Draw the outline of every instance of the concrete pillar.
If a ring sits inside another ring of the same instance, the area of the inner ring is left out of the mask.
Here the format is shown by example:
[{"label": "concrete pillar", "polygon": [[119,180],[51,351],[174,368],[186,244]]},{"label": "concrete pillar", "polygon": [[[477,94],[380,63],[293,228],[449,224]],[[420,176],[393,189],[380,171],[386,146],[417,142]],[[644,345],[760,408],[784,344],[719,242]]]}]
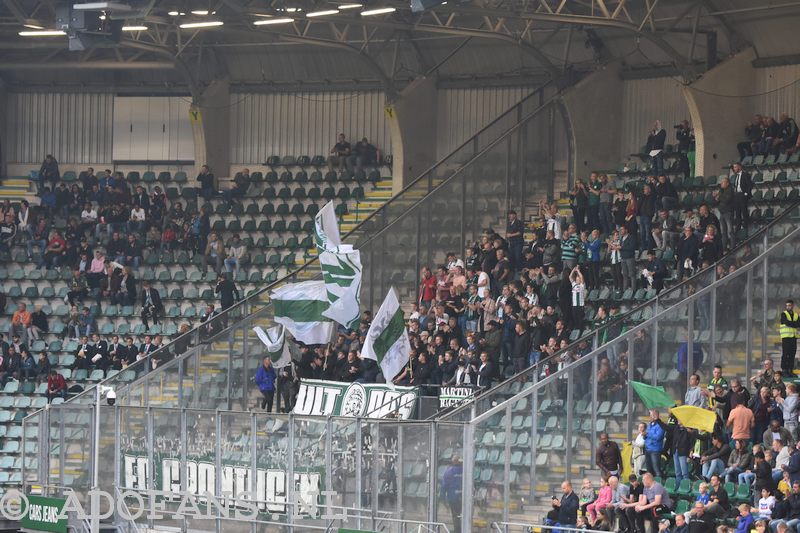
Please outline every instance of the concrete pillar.
[{"label": "concrete pillar", "polygon": [[620,63],[611,63],[587,77],[565,92],[562,98],[569,122],[573,148],[573,163],[571,167],[574,175],[568,177],[571,184],[577,177],[586,178],[591,171],[615,169],[619,163],[622,123],[622,98],[623,82],[620,76]]},{"label": "concrete pillar", "polygon": [[393,103],[387,104],[386,111],[391,133],[393,163],[393,194],[397,193],[437,161],[437,115],[436,110],[437,100],[436,77],[431,76],[417,78],[404,89]]},{"label": "concrete pillar", "polygon": [[217,178],[228,176],[230,161],[230,85],[228,80],[212,81],[203,91],[198,102],[191,106],[190,113],[195,149],[195,173],[198,173],[201,166],[207,163]]},{"label": "concrete pillar", "polygon": [[704,74],[701,78],[683,88],[696,138],[696,152],[695,173],[702,176],[717,175],[721,173],[724,166],[738,159],[737,144],[743,140],[745,125],[754,113],[751,99],[744,97],[722,97],[717,95],[750,95],[756,92],[756,71],[752,64],[756,52],[751,48],[735,55]]}]

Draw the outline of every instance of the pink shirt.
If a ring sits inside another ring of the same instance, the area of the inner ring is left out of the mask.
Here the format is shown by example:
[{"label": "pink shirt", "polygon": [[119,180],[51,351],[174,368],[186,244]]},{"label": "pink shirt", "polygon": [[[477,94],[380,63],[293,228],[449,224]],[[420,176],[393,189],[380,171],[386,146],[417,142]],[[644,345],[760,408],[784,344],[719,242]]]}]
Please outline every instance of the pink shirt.
[{"label": "pink shirt", "polygon": [[600,509],[604,508],[607,504],[611,503],[612,497],[612,490],[610,486],[606,485],[599,490],[597,499],[594,503],[596,509]]},{"label": "pink shirt", "polygon": [[92,259],[90,269],[89,271],[92,273],[103,273],[105,269],[104,264],[105,258],[103,257],[99,259],[96,258]]}]

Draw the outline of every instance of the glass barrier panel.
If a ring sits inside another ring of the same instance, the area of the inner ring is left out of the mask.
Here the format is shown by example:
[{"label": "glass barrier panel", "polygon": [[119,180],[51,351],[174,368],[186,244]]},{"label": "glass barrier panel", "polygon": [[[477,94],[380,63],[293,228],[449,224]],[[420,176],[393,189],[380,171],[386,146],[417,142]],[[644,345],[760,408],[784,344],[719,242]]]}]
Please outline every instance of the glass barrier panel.
[{"label": "glass barrier panel", "polygon": [[[436,498],[434,521],[445,523],[450,531],[458,531],[461,523],[461,509],[463,497],[463,471],[465,467],[464,442],[465,426],[461,424],[442,422],[436,422],[436,439],[437,451],[436,455],[435,486],[431,489]],[[445,487],[444,480],[445,474],[449,468],[453,468],[448,474],[447,484]],[[402,429],[397,427],[398,435]]]},{"label": "glass barrier panel", "polygon": [[[135,492],[148,490],[153,470],[149,457],[148,416],[148,409],[128,406],[119,409],[119,468],[120,490],[124,493],[131,491]],[[136,516],[145,509],[140,507],[136,498],[125,496],[124,502],[131,516]],[[141,518],[136,521],[141,524],[145,523],[146,519]]]},{"label": "glass barrier panel", "polygon": [[358,506],[359,499],[357,489],[356,461],[360,434],[358,425],[355,421],[341,418],[332,418],[330,423],[331,455],[331,473],[330,487],[336,494],[332,500],[337,512],[343,507],[354,508]]},{"label": "glass barrier panel", "polygon": [[[221,489],[223,494],[240,497],[246,493],[256,494],[256,487],[254,481],[258,477],[254,476],[253,465],[254,436],[252,432],[252,427],[255,415],[250,413],[242,412],[223,412],[219,413],[221,431],[220,448],[222,472]],[[237,519],[235,506],[231,505],[227,507],[227,517],[220,520],[220,525],[223,530],[241,530],[250,526],[242,519]],[[242,508],[243,513],[248,512]]]},{"label": "glass barrier panel", "polygon": [[398,518],[406,520],[427,521],[431,507],[431,499],[430,472],[433,464],[431,456],[431,449],[432,425],[425,423],[407,423],[398,425],[400,432],[398,441],[401,470],[397,473],[401,476],[402,494],[402,502],[401,513]]},{"label": "glass barrier panel", "polygon": [[[222,456],[219,446],[220,440],[221,420],[218,427],[218,413],[206,410],[185,410],[185,438],[181,441],[185,449],[186,471],[186,486],[189,493],[196,494],[207,492],[217,495],[221,479],[218,480],[217,461],[221,464]],[[176,428],[180,428],[180,424],[173,421],[173,429],[161,428],[154,419],[153,423],[154,433],[154,450],[159,452],[154,458],[156,468],[161,455],[172,458],[178,457],[180,466],[180,444],[169,449],[169,445],[162,446],[157,443],[162,434],[173,434]],[[190,529],[206,529],[210,527],[207,519],[188,516],[183,522]],[[165,423],[172,417],[163,417]]]},{"label": "glass barrier panel", "polygon": [[258,413],[256,417],[256,425],[255,446],[257,499],[259,500],[260,520],[275,523],[286,523],[288,518],[287,499],[289,477],[288,466],[289,435],[291,422],[288,415],[269,415]]},{"label": "glass barrier panel", "polygon": [[655,364],[643,365],[645,370],[643,377],[644,381],[649,384],[662,386],[674,399],[683,399],[688,381],[688,374],[695,369],[700,367],[707,356],[701,343],[694,339],[691,348],[689,341],[692,334],[689,327],[689,315],[690,307],[701,308],[695,315],[708,316],[708,312],[697,302],[674,305],[668,310],[660,313],[655,330],[653,354],[657,357]]},{"label": "glass barrier panel", "polygon": [[328,473],[328,452],[326,434],[328,428],[326,419],[322,418],[294,417],[289,420],[293,427],[293,466],[294,504],[290,509],[294,514],[294,524],[301,528],[305,524],[314,526],[324,513],[324,498],[321,493],[325,490],[325,477]]},{"label": "glass barrier panel", "polygon": [[[192,468],[182,469],[182,449],[186,444],[183,439],[182,430],[182,413],[178,410],[165,408],[149,410],[152,433],[149,437],[152,448],[152,474],[150,478],[150,488],[160,491],[171,492],[181,492],[182,471],[191,472]],[[193,456],[197,465],[197,480],[205,484],[197,493],[207,490],[213,494],[218,493],[213,486],[215,477],[208,468],[201,464],[214,465],[213,441],[216,430],[212,427],[203,437],[209,441],[203,455],[197,454]],[[151,519],[152,523],[160,527],[169,527],[180,528],[183,524],[184,520],[171,516],[180,508],[180,498],[168,498],[155,495],[156,502],[163,502],[165,510],[161,519]],[[191,493],[191,481],[186,485]],[[190,462],[187,454],[186,462]],[[190,473],[186,479],[192,478]],[[197,432],[193,436],[198,437]]]}]

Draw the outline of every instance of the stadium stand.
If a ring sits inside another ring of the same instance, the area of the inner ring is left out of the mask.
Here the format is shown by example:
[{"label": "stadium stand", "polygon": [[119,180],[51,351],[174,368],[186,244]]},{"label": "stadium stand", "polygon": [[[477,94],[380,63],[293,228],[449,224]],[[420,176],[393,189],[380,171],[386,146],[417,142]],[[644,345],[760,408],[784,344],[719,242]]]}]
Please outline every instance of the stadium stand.
[{"label": "stadium stand", "polygon": [[[800,321],[789,298],[797,289],[800,197],[797,125],[786,115],[753,119],[738,147],[740,158],[703,177],[694,173],[695,140],[687,120],[675,126],[675,146],[657,119],[643,146],[615,169],[598,168],[583,179],[575,175],[587,146],[571,128],[586,112],[565,99],[564,88],[577,81],[566,46],[562,73],[549,75],[555,91],[533,93],[462,145],[416,179],[383,177],[392,159],[373,169],[349,158],[343,133],[327,156],[267,156],[262,173],[242,169],[220,187],[206,165],[197,178],[150,167],[97,177],[71,168],[62,173],[51,155],[32,176],[39,188],[41,207],[7,201],[0,208],[1,331],[6,331],[0,380],[0,494],[22,484],[32,494],[57,495],[99,487],[110,490],[257,488],[268,500],[259,519],[295,530],[320,526],[312,512],[291,515],[292,497],[326,489],[326,502],[366,511],[364,523],[377,530],[439,529],[478,531],[541,530],[537,524],[642,533],[690,524],[689,531],[711,531],[714,525],[750,531],[748,504],[771,529],[783,532],[786,519],[800,519],[800,497],[789,486],[800,479],[800,439],[793,362]],[[360,326],[339,328],[328,345],[291,344],[294,359],[275,373],[265,361],[263,330],[277,323],[279,300],[273,291],[298,281],[324,278],[317,262],[314,216],[331,201],[346,241],[359,250],[364,264]],[[434,398],[445,385],[464,386],[472,395],[426,420],[404,421],[399,407],[381,419],[339,417],[323,411],[291,414],[299,389],[309,378],[339,382],[341,414],[361,413],[368,386],[388,381]],[[391,286],[403,301],[412,354],[404,370],[384,377],[378,364],[362,355],[375,310]],[[703,6],[698,6],[687,66],[674,63],[695,118],[710,112],[700,99],[703,67],[693,56]],[[606,45],[595,30],[585,30],[592,59],[617,81],[643,75],[609,60]],[[207,529],[185,517],[147,520],[148,530]],[[385,79],[393,130],[401,130],[402,99]],[[623,492],[643,487],[652,508],[639,509]],[[704,169],[712,168],[711,138],[722,133],[706,128]],[[204,118],[229,108],[227,84],[219,106],[203,107]],[[216,530],[259,529],[216,517]],[[658,26],[650,6],[636,39]],[[718,59],[715,36],[707,39],[709,71]],[[195,135],[200,133],[195,87],[191,87]],[[407,175],[416,165],[410,148],[400,166]],[[307,34],[286,41],[335,44]],[[20,180],[11,180],[0,194],[14,196]],[[100,400],[112,390],[119,403],[108,408]]]},{"label": "stadium stand", "polygon": [[[30,205],[28,215],[18,215],[28,222],[29,231],[20,219],[6,250],[0,253],[0,277],[5,311],[0,326],[4,338],[0,428],[3,441],[0,461],[8,475],[0,477],[0,489],[19,486],[21,479],[21,457],[22,419],[48,404],[48,379],[51,368],[65,379],[68,392],[51,398],[55,404],[116,374],[123,383],[135,380],[137,374],[126,367],[197,324],[206,315],[208,304],[217,304],[219,296],[215,291],[218,275],[213,266],[204,274],[200,249],[205,236],[192,237],[191,224],[201,218],[200,208],[208,214],[208,232],[215,233],[228,245],[237,234],[245,250],[238,267],[223,262],[220,271],[234,281],[242,299],[285,275],[313,255],[313,217],[323,202],[334,201],[343,231],[347,231],[388,199],[392,182],[385,165],[368,167],[359,172],[329,172],[322,166],[313,166],[308,156],[273,158],[266,172],[252,172],[242,195],[227,202],[220,193],[204,204],[198,200],[197,190],[184,173],[128,172],[116,188],[141,187],[150,206],[159,205],[159,210],[148,210],[144,226],[132,227],[121,220],[113,229],[124,244],[128,235],[137,235],[140,241],[141,264],[136,269],[128,253],[110,252],[111,238],[104,228],[98,238],[93,223],[71,233],[70,222],[80,220],[83,198],[73,200],[72,207],[57,202],[52,210]],[[46,254],[38,241],[51,230],[62,232],[76,252],[83,239],[90,255],[85,270],[91,270],[91,250],[101,250],[113,264],[116,291],[110,294],[102,280],[88,285],[85,275],[76,283],[72,269],[81,266],[76,253],[57,268],[38,268]],[[26,304],[29,313],[40,309],[45,319],[35,339],[24,328],[13,357],[9,355],[13,318],[19,304]],[[159,292],[164,307],[160,323],[145,326],[141,318],[141,284],[146,282]],[[94,181],[85,173],[66,172],[58,182],[78,186],[79,193]],[[7,199],[2,211],[17,216],[21,204]],[[123,294],[128,277],[136,284],[132,295]],[[161,238],[167,227],[174,230],[175,240],[170,242]],[[108,201],[104,198],[91,198],[93,211]],[[9,190],[14,184],[3,184],[7,195],[20,195],[25,191]],[[114,357],[114,337],[118,338],[120,356]],[[88,348],[82,355],[83,335],[87,335]],[[132,267],[127,279],[123,279],[123,268]],[[132,349],[126,348],[126,338],[131,338]],[[179,203],[184,214],[174,211]]]}]

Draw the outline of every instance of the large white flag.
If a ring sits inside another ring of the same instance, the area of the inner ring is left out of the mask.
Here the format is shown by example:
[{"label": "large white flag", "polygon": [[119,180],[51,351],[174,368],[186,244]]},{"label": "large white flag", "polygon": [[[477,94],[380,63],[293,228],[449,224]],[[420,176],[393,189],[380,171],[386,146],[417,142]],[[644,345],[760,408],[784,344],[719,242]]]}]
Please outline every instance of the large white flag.
[{"label": "large white flag", "polygon": [[325,344],[331,341],[335,329],[335,324],[326,318],[323,314],[329,307],[327,292],[324,281],[319,280],[284,285],[273,291],[271,297],[274,307],[275,322],[285,326],[295,339],[306,344]]},{"label": "large white flag", "polygon": [[266,346],[267,354],[276,368],[281,368],[289,364],[291,360],[291,352],[285,338],[285,327],[281,325],[270,328],[265,331],[259,326],[253,327],[253,331],[257,334],[262,343]]},{"label": "large white flag", "polygon": [[341,240],[338,227],[338,223],[333,202],[329,202],[315,215],[315,242],[316,246],[319,251],[328,250],[333,250],[341,245]]},{"label": "large white flag", "polygon": [[362,266],[360,260],[360,252],[349,245],[340,245],[336,251],[323,251],[319,253],[319,258],[329,304],[329,308],[323,312],[324,316],[341,324],[350,329],[357,329],[360,322],[360,292],[362,277]]},{"label": "large white flag", "polygon": [[376,360],[381,367],[384,377],[388,383],[399,373],[408,362],[411,349],[403,314],[394,287],[391,287],[375,317],[367,333],[362,352],[362,358]]},{"label": "large white flag", "polygon": [[340,236],[333,202],[328,202],[318,213],[315,218],[315,241],[319,256],[320,264],[327,292],[329,307],[322,315],[339,323],[350,329],[356,329],[360,321],[360,294],[362,270],[359,251],[354,250],[352,246],[342,244]]}]

